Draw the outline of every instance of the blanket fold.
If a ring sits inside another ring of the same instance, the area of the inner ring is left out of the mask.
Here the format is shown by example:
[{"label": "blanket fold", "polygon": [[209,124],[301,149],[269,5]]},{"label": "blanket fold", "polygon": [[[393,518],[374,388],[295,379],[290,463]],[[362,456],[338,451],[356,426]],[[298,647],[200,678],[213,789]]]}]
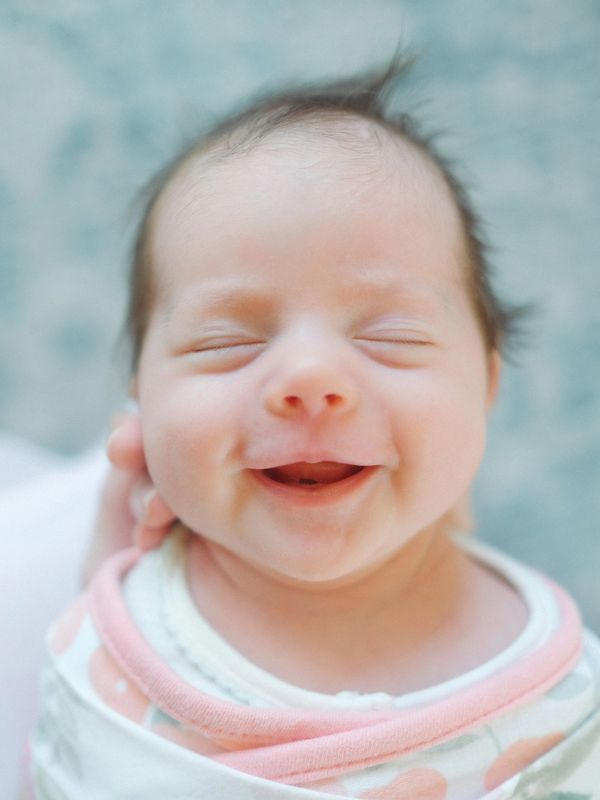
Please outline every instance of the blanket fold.
[{"label": "blanket fold", "polygon": [[[600,798],[600,643],[583,629],[575,606],[565,591],[549,580],[531,573],[531,580],[543,581],[557,604],[559,622],[540,646],[457,692],[406,708],[388,708],[383,711],[338,711],[252,707],[214,697],[194,687],[163,661],[135,626],[122,591],[123,580],[139,561],[140,553],[131,549],[112,558],[95,578],[88,593],[53,627],[48,640],[49,656],[45,672],[44,712],[32,741],[32,762],[38,799],[166,797],[293,798],[312,800],[338,796],[398,800],[418,797],[435,800],[497,800],[501,798]],[[109,773],[100,764],[111,764]]]}]

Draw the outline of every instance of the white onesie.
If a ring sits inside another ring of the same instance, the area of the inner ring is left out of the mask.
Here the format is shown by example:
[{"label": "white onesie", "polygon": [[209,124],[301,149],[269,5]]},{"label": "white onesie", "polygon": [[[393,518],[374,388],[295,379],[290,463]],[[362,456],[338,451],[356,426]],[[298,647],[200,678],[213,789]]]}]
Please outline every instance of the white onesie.
[{"label": "white onesie", "polygon": [[522,633],[506,650],[478,668],[442,684],[399,697],[351,692],[326,695],[291,686],[251,663],[224,641],[200,616],[187,587],[184,568],[188,533],[178,528],[159,549],[140,556],[136,550],[117,555],[103,569],[86,595],[50,630],[44,679],[42,716],[32,742],[32,771],[38,800],[89,800],[191,798],[322,800],[337,796],[386,800],[472,800],[508,798],[600,798],[600,645],[593,635],[582,629],[573,601],[551,581],[479,542],[459,539],[468,552],[511,582],[529,608],[529,621]]}]

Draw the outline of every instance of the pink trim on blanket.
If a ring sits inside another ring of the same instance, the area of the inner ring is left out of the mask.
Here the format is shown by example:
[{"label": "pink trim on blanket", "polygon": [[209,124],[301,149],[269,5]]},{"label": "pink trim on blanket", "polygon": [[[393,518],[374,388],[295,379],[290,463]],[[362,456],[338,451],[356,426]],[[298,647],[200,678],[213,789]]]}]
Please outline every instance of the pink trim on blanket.
[{"label": "pink trim on blanket", "polygon": [[219,700],[192,687],[157,656],[135,626],[120,590],[120,581],[141,556],[141,551],[133,548],[120,553],[108,560],[93,581],[90,593],[90,610],[103,642],[117,663],[150,700],[176,719],[196,728],[204,734],[228,739],[239,739],[240,746],[245,747],[276,743],[330,734],[389,719],[395,712],[351,713],[340,715],[336,718],[332,714],[300,710],[251,708]]},{"label": "pink trim on blanket", "polygon": [[399,709],[383,712],[327,712],[290,709],[257,709],[226,702],[199,691],[183,680],[155,654],[136,628],[120,591],[120,580],[141,556],[138,550],[129,550],[112,557],[98,574],[91,588],[91,613],[106,647],[123,670],[151,701],[175,718],[208,736],[239,742],[240,750],[214,756],[215,760],[238,770],[283,783],[301,784],[378,763],[441,743],[541,695],[565,676],[578,660],[582,645],[581,623],[577,609],[570,597],[558,586],[547,578],[560,607],[561,625],[549,640],[535,652],[472,686],[423,708]]}]

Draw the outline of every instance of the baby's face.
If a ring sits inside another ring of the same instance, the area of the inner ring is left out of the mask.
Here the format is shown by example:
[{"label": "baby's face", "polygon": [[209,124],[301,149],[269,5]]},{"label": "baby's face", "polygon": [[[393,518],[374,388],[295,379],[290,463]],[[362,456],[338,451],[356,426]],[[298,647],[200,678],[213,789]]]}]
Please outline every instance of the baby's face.
[{"label": "baby's face", "polygon": [[491,366],[466,287],[465,257],[457,212],[439,177],[412,155],[362,164],[334,145],[312,143],[299,149],[259,150],[208,168],[192,163],[166,190],[155,218],[153,247],[157,294],[144,345],[137,380],[146,455],[151,475],[164,498],[187,527],[264,572],[286,579],[317,582],[361,576],[387,560],[418,533],[434,525],[469,486],[483,455],[487,412],[492,392]]}]

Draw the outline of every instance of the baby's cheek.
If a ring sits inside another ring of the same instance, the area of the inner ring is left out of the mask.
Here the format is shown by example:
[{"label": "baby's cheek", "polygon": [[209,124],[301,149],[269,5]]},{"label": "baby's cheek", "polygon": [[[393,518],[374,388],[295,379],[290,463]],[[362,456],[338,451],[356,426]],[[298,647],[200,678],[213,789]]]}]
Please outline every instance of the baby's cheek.
[{"label": "baby's cheek", "polygon": [[210,393],[193,393],[190,398],[182,392],[168,399],[143,418],[144,443],[149,472],[161,496],[179,517],[195,528],[193,521],[186,518],[197,509],[200,503],[222,489],[217,478],[223,475],[223,467],[237,450],[236,439],[238,428],[233,414],[229,413],[225,400],[219,403]]},{"label": "baby's cheek", "polygon": [[486,438],[487,418],[485,407],[479,400],[479,396],[459,387],[450,387],[446,392],[442,392],[430,403],[426,420],[427,440],[430,453],[441,455],[454,463],[454,468],[472,469],[481,461],[485,447]]},{"label": "baby's cheek", "polygon": [[[446,512],[468,488],[475,476],[483,457],[486,436],[485,413],[482,404],[475,402],[471,394],[439,377],[423,376],[422,382],[415,380],[415,396],[399,398],[394,417],[394,436],[399,466],[395,474],[397,491],[400,498],[410,495],[427,516],[432,519]],[[420,519],[418,525],[425,521]]]},{"label": "baby's cheek", "polygon": [[[143,408],[141,414],[144,448],[149,471],[156,483],[168,481],[177,471],[180,464],[198,455],[200,444],[206,435],[204,429],[205,425],[197,408],[191,403],[176,402],[176,398],[165,398],[163,402],[152,406],[147,410]],[[167,386],[165,393],[170,392]]]}]

